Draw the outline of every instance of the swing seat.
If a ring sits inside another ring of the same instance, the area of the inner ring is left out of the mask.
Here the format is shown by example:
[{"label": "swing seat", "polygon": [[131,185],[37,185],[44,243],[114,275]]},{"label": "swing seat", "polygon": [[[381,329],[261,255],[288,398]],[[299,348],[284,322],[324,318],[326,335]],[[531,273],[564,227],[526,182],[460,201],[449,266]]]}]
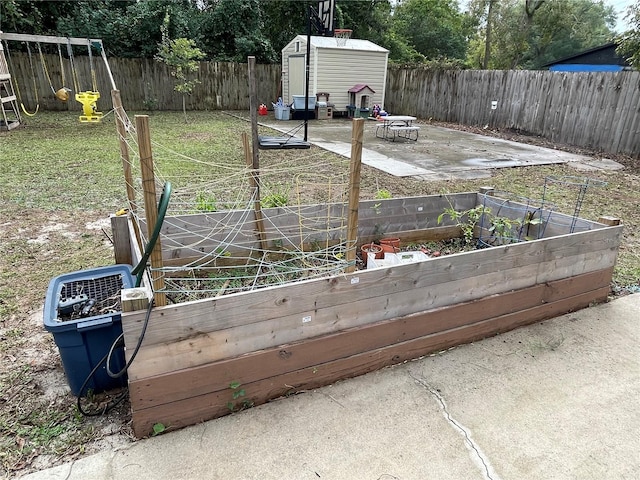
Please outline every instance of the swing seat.
[{"label": "swing seat", "polygon": [[55,93],[56,98],[64,102],[68,101],[69,97],[69,93],[72,91],[67,87],[63,87],[58,90]]},{"label": "swing seat", "polygon": [[80,92],[75,95],[75,99],[82,104],[84,115],[79,116],[79,121],[83,123],[99,123],[104,113],[97,111],[96,101],[100,98],[100,93],[96,91],[87,91],[85,92]]}]

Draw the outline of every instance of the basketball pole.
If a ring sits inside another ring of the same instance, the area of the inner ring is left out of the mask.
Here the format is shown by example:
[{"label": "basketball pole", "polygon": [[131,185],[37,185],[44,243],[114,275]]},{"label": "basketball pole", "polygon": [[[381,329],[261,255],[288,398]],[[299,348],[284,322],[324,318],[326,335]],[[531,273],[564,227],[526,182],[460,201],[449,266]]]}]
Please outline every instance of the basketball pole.
[{"label": "basketball pole", "polygon": [[308,134],[308,124],[309,96],[310,71],[311,35],[311,24],[312,8],[309,4],[307,14],[307,41],[306,50],[305,73],[305,107],[304,130],[304,141],[307,142]]}]

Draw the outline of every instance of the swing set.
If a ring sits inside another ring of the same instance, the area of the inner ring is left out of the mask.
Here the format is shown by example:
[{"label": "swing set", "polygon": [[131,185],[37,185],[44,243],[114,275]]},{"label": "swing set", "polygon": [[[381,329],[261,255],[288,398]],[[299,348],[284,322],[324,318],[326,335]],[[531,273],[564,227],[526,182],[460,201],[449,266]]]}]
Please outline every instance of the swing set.
[{"label": "swing set", "polygon": [[[17,80],[14,81],[16,94],[21,108],[25,115],[30,116],[36,115],[39,109],[39,97],[37,83],[35,52],[31,49],[31,44],[37,45],[37,51],[41,67],[53,94],[58,100],[65,102],[69,100],[71,92],[75,92],[75,100],[82,105],[82,113],[79,117],[79,121],[83,123],[98,123],[104,114],[97,109],[97,102],[100,96],[97,85],[97,78],[92,49],[94,48],[100,53],[110,80],[112,90],[117,90],[103,46],[102,40],[38,35],[31,35],[0,32],[0,41],[4,42],[8,66],[10,70],[16,72],[9,50],[9,41],[22,42],[26,44],[33,94],[36,105],[34,112],[29,112],[25,106],[23,100]],[[80,85],[72,46],[87,46],[91,78],[91,89],[82,91]],[[56,89],[53,84],[42,49],[41,44],[56,44],[60,65],[61,87]],[[66,86],[67,82],[62,46],[66,46],[68,60],[70,65],[73,89]]]}]

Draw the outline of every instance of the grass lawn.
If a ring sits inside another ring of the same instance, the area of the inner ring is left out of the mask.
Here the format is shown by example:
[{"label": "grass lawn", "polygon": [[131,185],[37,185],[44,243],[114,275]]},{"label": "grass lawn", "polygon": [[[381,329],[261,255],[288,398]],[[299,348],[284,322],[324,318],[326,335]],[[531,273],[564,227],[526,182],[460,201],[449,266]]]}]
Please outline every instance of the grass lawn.
[{"label": "grass lawn", "polygon": [[[41,310],[49,281],[59,274],[111,264],[113,260],[108,216],[125,205],[126,194],[113,115],[107,115],[100,124],[79,124],[75,114],[44,112],[26,120],[24,127],[0,135],[0,476],[10,476],[48,467],[106,447],[130,441],[128,405],[124,404],[104,417],[84,418],[76,412],[75,399],[64,387],[66,383],[53,337],[43,329]],[[240,133],[250,133],[249,124],[241,119],[220,113],[192,111],[186,124],[182,112],[150,113],[152,140],[164,149],[159,158],[163,173],[179,187],[188,188],[190,181],[203,175],[203,167],[170,152],[220,163],[222,176],[225,166],[245,164]],[[640,178],[638,170],[629,169],[615,172],[596,172],[594,176],[607,182],[607,186],[586,196],[580,216],[594,220],[603,215],[619,216],[626,227],[614,276],[613,291],[618,294],[637,290],[640,282]],[[391,176],[366,166],[362,167],[361,198],[374,198],[378,190],[386,189],[395,197],[479,190],[480,186],[488,185],[522,196],[537,198],[541,196],[545,176],[584,175],[567,165],[494,170],[492,179],[429,182]],[[307,151],[276,151],[261,153],[261,162],[288,166],[303,173],[311,157],[318,164],[347,174],[349,161],[314,147]],[[300,191],[300,198],[316,204],[324,198],[322,189],[310,183]],[[273,192],[290,187],[292,179],[270,177]],[[575,198],[557,203],[560,211],[572,214]],[[226,185],[219,195],[232,194],[236,186],[223,176],[219,185]],[[323,172],[306,172],[310,178]]]}]

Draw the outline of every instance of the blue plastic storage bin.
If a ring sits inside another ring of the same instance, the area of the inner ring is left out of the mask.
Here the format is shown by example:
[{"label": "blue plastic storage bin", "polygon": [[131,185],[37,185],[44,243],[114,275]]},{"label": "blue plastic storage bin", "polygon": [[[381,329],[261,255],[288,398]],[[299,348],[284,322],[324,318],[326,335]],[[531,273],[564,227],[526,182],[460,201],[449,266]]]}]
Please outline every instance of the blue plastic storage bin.
[{"label": "blue plastic storage bin", "polygon": [[[65,274],[51,279],[47,292],[44,309],[44,328],[52,333],[60,354],[64,370],[72,393],[77,396],[82,393],[80,389],[90,373],[108,352],[114,342],[122,334],[120,296],[121,289],[134,287],[134,279],[131,274],[131,267],[127,265],[115,265]],[[102,365],[87,384],[87,388],[97,393],[126,385],[127,380],[126,375],[116,379],[110,377],[106,371],[106,365]],[[111,372],[118,372],[125,366],[124,348],[117,348],[112,356],[110,366]],[[93,307],[90,311],[84,312],[89,306]]]},{"label": "blue plastic storage bin", "polygon": [[281,106],[277,106],[277,104],[274,108],[274,113],[276,121],[277,120],[281,120],[288,121],[290,118],[290,109],[289,107]]},{"label": "blue plastic storage bin", "polygon": [[[293,108],[296,110],[305,110],[305,95],[293,95]],[[316,98],[310,96],[308,100],[308,110],[315,110],[316,102]]]}]

